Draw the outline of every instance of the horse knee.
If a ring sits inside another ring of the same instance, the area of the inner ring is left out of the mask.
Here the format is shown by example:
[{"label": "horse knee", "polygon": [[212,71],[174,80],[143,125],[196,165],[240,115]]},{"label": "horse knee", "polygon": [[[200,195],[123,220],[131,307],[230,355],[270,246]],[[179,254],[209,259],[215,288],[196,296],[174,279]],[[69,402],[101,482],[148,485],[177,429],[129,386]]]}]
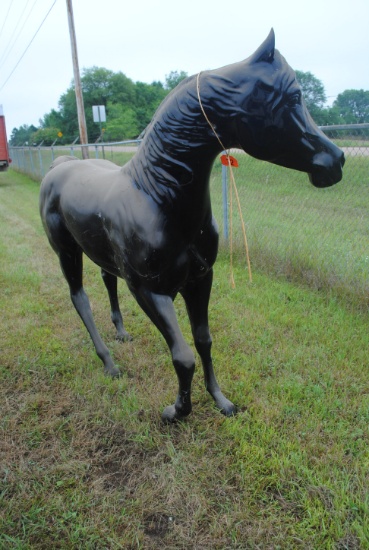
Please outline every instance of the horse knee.
[{"label": "horse knee", "polygon": [[209,351],[212,345],[212,340],[208,327],[205,327],[197,329],[194,335],[194,340],[196,348],[201,357],[205,351]]},{"label": "horse knee", "polygon": [[194,340],[200,344],[211,344],[212,342],[211,336],[210,334],[209,327],[206,325],[202,326],[198,326],[194,332]]},{"label": "horse knee", "polygon": [[173,364],[177,373],[187,372],[192,374],[194,370],[195,366],[195,357],[193,352],[189,346],[187,346],[173,352],[172,354]]}]

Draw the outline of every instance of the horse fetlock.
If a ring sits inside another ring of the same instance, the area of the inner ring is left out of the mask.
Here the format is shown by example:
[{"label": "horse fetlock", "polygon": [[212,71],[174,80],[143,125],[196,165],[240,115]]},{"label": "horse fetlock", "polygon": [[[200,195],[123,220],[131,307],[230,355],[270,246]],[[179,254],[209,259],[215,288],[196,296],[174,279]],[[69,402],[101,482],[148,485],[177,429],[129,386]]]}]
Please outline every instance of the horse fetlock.
[{"label": "horse fetlock", "polygon": [[104,374],[112,378],[117,378],[121,377],[121,373],[120,369],[114,366],[106,366],[104,369]]},{"label": "horse fetlock", "polygon": [[123,342],[128,342],[133,341],[133,338],[128,332],[124,331],[117,331],[116,336],[116,340]]}]

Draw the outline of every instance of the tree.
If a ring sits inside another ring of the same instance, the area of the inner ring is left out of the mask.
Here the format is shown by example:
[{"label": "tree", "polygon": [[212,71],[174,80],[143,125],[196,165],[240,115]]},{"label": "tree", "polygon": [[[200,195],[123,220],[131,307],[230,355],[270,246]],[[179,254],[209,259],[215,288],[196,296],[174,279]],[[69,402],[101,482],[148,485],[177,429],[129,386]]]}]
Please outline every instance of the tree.
[{"label": "tree", "polygon": [[165,78],[165,89],[170,90],[174,89],[181,81],[185,79],[188,75],[186,72],[182,71],[178,72],[179,71],[171,71]]},{"label": "tree", "polygon": [[117,73],[113,73],[110,79],[109,84],[109,89],[110,95],[108,99],[111,103],[126,105],[132,107],[134,103],[135,97],[135,83],[125,75],[121,71]]},{"label": "tree", "polygon": [[[150,84],[139,82],[135,83],[121,72],[116,73],[105,68],[95,66],[83,70],[81,79],[85,110],[85,114],[89,141],[93,142],[100,136],[100,126],[93,121],[92,106],[97,105],[104,105],[106,109],[107,120],[104,124],[106,131],[106,139],[113,140],[119,140],[136,138],[147,126],[159,105],[172,88],[187,76],[185,72],[172,71],[166,78],[165,87],[161,81],[155,81]],[[57,110],[53,109],[40,120],[40,129],[36,136],[38,143],[43,139],[50,141],[56,130],[63,132],[62,143],[72,143],[79,134],[77,110],[74,86],[72,82],[70,87],[60,97]],[[16,132],[17,142],[28,141],[31,136],[20,130]],[[33,127],[29,134],[36,132],[37,128]]]},{"label": "tree", "polygon": [[[127,106],[131,106],[134,101],[135,95],[135,87],[134,82],[120,72],[116,73],[104,68],[96,66],[83,70],[81,80],[84,100],[85,114],[89,140],[91,142],[95,141],[99,136],[100,132],[100,126],[93,121],[92,106],[97,105],[104,105],[106,108],[107,120],[111,119],[108,105],[112,105],[115,103],[120,103]],[[55,113],[52,112],[44,116],[43,125],[50,123],[54,127],[56,119],[64,135],[63,141],[71,143],[79,133],[77,110],[74,87],[73,81],[71,86],[61,97],[59,101],[59,118],[55,119]]]},{"label": "tree", "polygon": [[113,71],[103,68],[95,66],[91,68],[83,70],[83,75],[81,79],[85,103],[90,106],[95,105],[103,105],[107,106],[108,101],[115,103],[131,105],[134,98],[134,90],[135,86],[132,80],[130,79],[121,72],[115,73]]},{"label": "tree", "polygon": [[51,127],[41,128],[39,129],[31,135],[31,139],[33,144],[38,144],[38,146],[41,142],[44,146],[52,145],[58,138],[58,133],[60,132],[59,128]]},{"label": "tree", "polygon": [[322,111],[326,102],[326,94],[322,82],[310,72],[306,72],[295,70],[296,77],[301,87],[304,99],[310,114],[317,124],[323,124],[324,114]]},{"label": "tree", "polygon": [[61,130],[65,138],[66,142],[72,143],[79,134],[78,120],[76,100],[74,88],[71,87],[60,97],[59,102],[59,110],[61,117]]},{"label": "tree", "polygon": [[137,117],[135,112],[132,108],[117,104],[108,103],[109,118],[106,124],[106,131],[104,139],[111,141],[119,141],[136,138],[139,134],[139,130],[137,122]]},{"label": "tree", "polygon": [[45,114],[43,118],[39,121],[41,129],[42,128],[58,128],[62,126],[63,120],[62,116],[60,112],[55,110],[56,109],[52,109],[49,114]]},{"label": "tree", "polygon": [[164,88],[163,83],[156,81],[151,84],[147,84],[142,82],[136,82],[135,89],[135,103],[134,103],[138,126],[139,128],[139,132],[142,132],[148,124],[157,108],[168,92]]},{"label": "tree", "polygon": [[340,123],[352,124],[353,123],[369,123],[369,91],[349,89],[338,95],[332,106],[337,113],[340,119]]},{"label": "tree", "polygon": [[24,124],[18,128],[14,128],[10,137],[10,144],[14,146],[19,146],[25,144],[31,144],[32,142],[31,135],[38,130],[34,125],[28,125]]}]

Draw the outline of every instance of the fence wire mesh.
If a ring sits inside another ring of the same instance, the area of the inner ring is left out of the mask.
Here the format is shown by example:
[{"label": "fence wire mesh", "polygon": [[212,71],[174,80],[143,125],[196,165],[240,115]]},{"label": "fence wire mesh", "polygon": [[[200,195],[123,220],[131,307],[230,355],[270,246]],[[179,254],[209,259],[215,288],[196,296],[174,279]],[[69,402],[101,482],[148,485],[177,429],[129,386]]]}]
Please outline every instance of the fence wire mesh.
[{"label": "fence wire mesh", "polygon": [[[323,131],[345,152],[346,161],[342,181],[331,188],[317,189],[310,184],[305,174],[290,170],[257,160],[242,152],[236,152],[239,166],[234,173],[242,208],[253,270],[260,270],[273,275],[283,276],[290,280],[306,283],[316,289],[323,289],[346,298],[357,307],[368,308],[369,301],[369,124],[344,126],[324,127]],[[34,179],[41,180],[55,157],[67,154],[81,158],[81,146],[68,147],[11,147],[12,167],[29,175]],[[221,162],[218,158],[214,164],[211,175],[211,187],[213,211],[220,227],[221,244],[225,245],[223,174]],[[128,161],[137,149],[139,142],[119,143],[90,146],[90,157],[105,158],[121,165]],[[228,218],[232,220],[232,235],[228,232],[228,239],[232,238],[237,262],[245,263],[241,225],[235,206],[230,210],[231,194],[228,188]]]}]

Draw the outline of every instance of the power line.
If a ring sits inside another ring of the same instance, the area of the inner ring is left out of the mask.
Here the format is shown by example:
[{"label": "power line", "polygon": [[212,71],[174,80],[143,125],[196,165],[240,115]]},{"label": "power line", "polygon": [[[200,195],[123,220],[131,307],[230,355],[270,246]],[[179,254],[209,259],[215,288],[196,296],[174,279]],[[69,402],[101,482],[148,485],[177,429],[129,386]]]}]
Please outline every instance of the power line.
[{"label": "power line", "polygon": [[55,4],[57,0],[54,0],[54,1],[35,33],[21,56],[11,72],[5,81],[2,85],[0,89],[1,92],[13,74],[25,55],[32,43],[35,38],[43,25]]},{"label": "power line", "polygon": [[0,38],[1,36],[6,23],[8,17],[10,12],[10,10],[14,1],[15,0],[11,0],[10,4],[9,5],[8,10],[5,17],[2,27],[0,31]]},{"label": "power line", "polygon": [[28,5],[30,0],[27,0],[27,2],[23,12],[15,26],[13,31],[10,37],[8,44],[4,49],[3,53],[0,59],[0,67],[3,65],[11,52],[18,39],[18,38],[27,22],[34,7],[38,0],[35,0],[30,10],[17,34],[13,41],[13,38],[21,21],[25,14],[25,11]]}]

